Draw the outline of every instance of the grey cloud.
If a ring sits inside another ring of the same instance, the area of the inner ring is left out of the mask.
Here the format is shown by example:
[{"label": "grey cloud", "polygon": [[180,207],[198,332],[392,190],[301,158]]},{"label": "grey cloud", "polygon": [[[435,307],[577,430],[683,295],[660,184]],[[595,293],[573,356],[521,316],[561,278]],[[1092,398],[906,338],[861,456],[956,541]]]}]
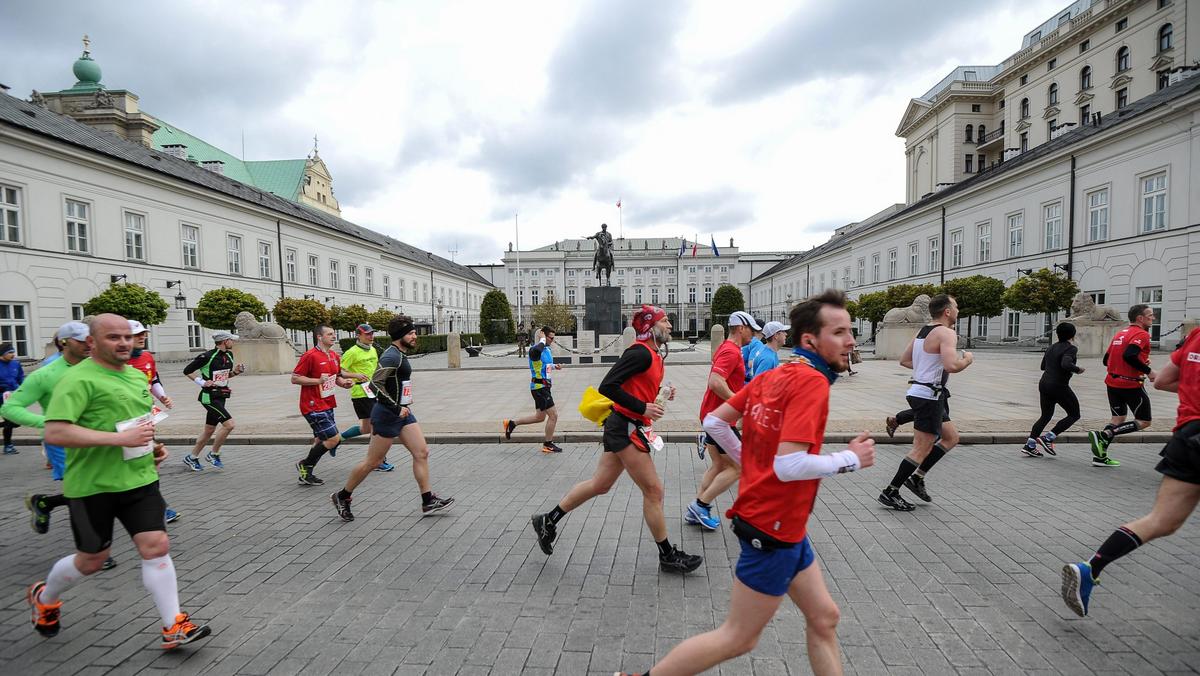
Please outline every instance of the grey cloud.
[{"label": "grey cloud", "polygon": [[816,234],[825,233],[831,233],[837,228],[852,222],[850,219],[843,219],[839,220],[829,219],[809,223],[801,228],[799,232]]},{"label": "grey cloud", "polygon": [[619,145],[621,134],[612,127],[602,123],[587,123],[558,116],[549,116],[539,119],[531,119],[513,127],[485,130],[477,155],[469,161],[471,165],[489,172],[500,193],[550,195],[588,173],[612,154]]},{"label": "grey cloud", "polygon": [[506,250],[507,242],[502,242],[497,238],[472,232],[466,229],[442,229],[425,237],[423,241],[417,244],[439,256],[449,259],[451,249],[456,251],[452,258],[458,263],[467,264],[498,261],[501,252]]},{"label": "grey cloud", "polygon": [[995,1],[970,0],[948,3],[921,2],[911,3],[892,0],[861,0],[854,2],[827,2],[805,3],[756,44],[724,64],[711,94],[717,102],[731,103],[758,98],[816,79],[860,74],[883,76],[919,59],[928,62],[931,44],[939,33],[965,20],[968,30],[987,30],[977,24],[982,14],[997,9]]},{"label": "grey cloud", "polygon": [[[664,198],[631,196],[623,202],[627,207],[624,214],[626,226],[638,228],[657,228],[661,226],[672,225],[712,232],[728,232],[752,221],[754,217],[753,199],[751,195],[729,188],[717,188],[710,190],[681,194]],[[687,233],[689,237],[696,233]]]}]

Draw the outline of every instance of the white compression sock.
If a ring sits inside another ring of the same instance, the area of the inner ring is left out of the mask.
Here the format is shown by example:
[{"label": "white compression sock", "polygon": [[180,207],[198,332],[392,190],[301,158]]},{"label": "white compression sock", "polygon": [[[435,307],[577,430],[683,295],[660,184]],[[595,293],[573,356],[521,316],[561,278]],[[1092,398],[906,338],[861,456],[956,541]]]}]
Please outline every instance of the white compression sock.
[{"label": "white compression sock", "polygon": [[169,554],[153,559],[142,559],[142,577],[145,588],[152,594],[156,606],[160,613],[164,628],[170,628],[175,624],[175,620],[180,611],[177,588],[177,581],[175,568]]},{"label": "white compression sock", "polygon": [[75,564],[75,555],[69,555],[56,562],[46,580],[46,585],[41,592],[39,601],[48,604],[56,602],[60,599],[60,594],[85,576],[77,568]]}]

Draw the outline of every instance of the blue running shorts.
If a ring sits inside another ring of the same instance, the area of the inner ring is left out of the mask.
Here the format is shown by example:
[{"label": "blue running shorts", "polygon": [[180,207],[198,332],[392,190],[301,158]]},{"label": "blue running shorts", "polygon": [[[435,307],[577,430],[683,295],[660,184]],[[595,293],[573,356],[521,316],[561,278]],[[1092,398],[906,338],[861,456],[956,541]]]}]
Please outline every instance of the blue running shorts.
[{"label": "blue running shorts", "polygon": [[815,561],[815,554],[807,534],[802,541],[787,549],[763,550],[757,549],[743,539],[739,538],[742,552],[736,565],[735,574],[738,580],[755,591],[772,596],[785,596],[794,577],[807,568]]},{"label": "blue running shorts", "polygon": [[334,409],[327,409],[329,410],[312,412],[304,415],[304,419],[309,423],[315,437],[323,441],[330,439],[339,435],[339,431],[336,425]]},{"label": "blue running shorts", "polygon": [[383,437],[392,438],[398,437],[405,426],[416,423],[417,421],[411,407],[407,407],[408,413],[405,417],[401,417],[394,413],[385,406],[377,403],[372,411],[371,422],[373,434]]},{"label": "blue running shorts", "polygon": [[65,472],[66,456],[64,447],[49,444],[44,442],[43,445],[47,459],[52,467],[52,477],[54,481],[62,481]]}]

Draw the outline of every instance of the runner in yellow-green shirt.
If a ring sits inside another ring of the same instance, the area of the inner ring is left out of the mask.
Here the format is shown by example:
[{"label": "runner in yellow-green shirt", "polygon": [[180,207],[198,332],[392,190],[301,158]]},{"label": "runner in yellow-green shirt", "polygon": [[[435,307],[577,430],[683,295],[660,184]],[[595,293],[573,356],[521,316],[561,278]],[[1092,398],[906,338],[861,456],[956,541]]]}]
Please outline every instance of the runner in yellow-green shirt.
[{"label": "runner in yellow-green shirt", "polygon": [[[342,353],[341,367],[344,371],[369,377],[373,375],[378,365],[379,352],[374,345],[374,328],[367,322],[356,327],[357,338],[356,343]],[[371,436],[372,430],[370,418],[376,399],[374,390],[369,381],[354,383],[350,393],[354,410],[359,422],[358,428],[361,434]],[[394,465],[388,463],[385,457],[375,471],[389,472],[394,470]]]},{"label": "runner in yellow-green shirt", "polygon": [[61,594],[81,579],[100,571],[111,547],[114,521],[120,519],[142,558],[142,581],[152,596],[162,621],[162,648],[173,648],[208,636],[210,628],[193,624],[186,613],[180,613],[176,575],[164,521],[165,502],[159,491],[157,464],[166,458],[166,448],[154,443],[152,399],[145,375],[128,365],[134,343],[128,320],[116,314],[100,314],[93,319],[87,340],[92,357],[69,369],[58,383],[46,414],[45,440],[66,448],[67,462],[62,491],[67,498],[77,553],[56,561],[46,580],[33,584],[28,593],[35,631],[46,637],[56,636],[60,629]]}]

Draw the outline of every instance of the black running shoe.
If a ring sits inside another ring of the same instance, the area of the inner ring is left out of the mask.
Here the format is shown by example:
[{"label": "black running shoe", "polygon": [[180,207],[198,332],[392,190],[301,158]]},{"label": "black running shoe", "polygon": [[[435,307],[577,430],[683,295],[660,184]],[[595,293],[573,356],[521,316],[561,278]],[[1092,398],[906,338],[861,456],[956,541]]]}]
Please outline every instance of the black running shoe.
[{"label": "black running shoe", "polygon": [[435,494],[432,494],[431,500],[423,504],[421,509],[423,514],[429,514],[443,510],[447,508],[454,502],[454,498],[450,497],[446,498],[442,498]]},{"label": "black running shoe", "polygon": [[1021,452],[1030,457],[1043,457],[1043,453],[1039,451],[1036,445],[1027,443],[1021,447]]},{"label": "black running shoe", "polygon": [[553,553],[553,543],[556,538],[556,525],[550,520],[548,514],[534,514],[531,519],[531,525],[537,537],[539,546],[545,555],[550,555]]},{"label": "black running shoe", "polygon": [[117,566],[117,562],[112,557],[108,557],[103,563],[100,570],[111,570]]},{"label": "black running shoe", "polygon": [[889,437],[893,437],[898,429],[899,425],[897,418],[893,416],[890,416],[885,419],[885,430]]},{"label": "black running shoe", "polygon": [[920,477],[912,475],[905,481],[904,486],[910,490],[921,499],[926,502],[932,502],[932,498],[928,493],[925,487],[924,477]]},{"label": "black running shoe", "polygon": [[551,441],[547,442],[544,442],[541,450],[544,453],[562,453],[563,449]]},{"label": "black running shoe", "polygon": [[897,511],[902,511],[906,512],[915,510],[915,506],[901,497],[898,490],[890,487],[884,489],[877,498],[881,504]]},{"label": "black running shoe", "polygon": [[355,518],[351,510],[351,498],[342,499],[339,497],[340,491],[331,494],[331,500],[341,519],[345,522],[353,521]]},{"label": "black running shoe", "polygon": [[509,419],[502,420],[502,429],[506,440],[511,439],[511,435],[518,425],[514,421]]},{"label": "black running shoe", "polygon": [[299,473],[298,482],[301,485],[321,485],[325,482],[313,473],[314,468],[299,462],[295,465]]},{"label": "black running shoe", "polygon": [[660,554],[660,570],[664,572],[682,573],[688,573],[697,569],[703,562],[703,558],[698,555],[691,555],[684,552],[676,546],[672,545],[671,551],[666,554]]},{"label": "black running shoe", "polygon": [[39,534],[48,534],[51,512],[43,503],[45,495],[41,494],[32,494],[26,497],[25,503],[27,508],[31,513],[31,526],[34,531]]}]

